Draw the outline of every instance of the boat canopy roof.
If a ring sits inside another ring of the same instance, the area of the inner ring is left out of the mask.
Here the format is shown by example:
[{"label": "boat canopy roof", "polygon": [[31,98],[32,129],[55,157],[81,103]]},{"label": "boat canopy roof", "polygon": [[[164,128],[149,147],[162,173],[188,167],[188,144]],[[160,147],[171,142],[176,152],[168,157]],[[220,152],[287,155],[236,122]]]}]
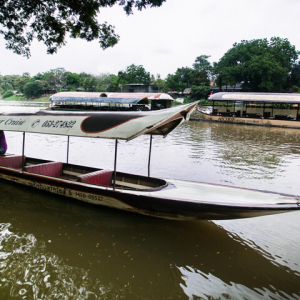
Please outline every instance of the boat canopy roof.
[{"label": "boat canopy roof", "polygon": [[253,93],[233,92],[221,92],[214,94],[209,97],[209,100],[216,101],[234,101],[255,102],[259,102],[280,103],[290,103],[299,104],[300,102],[300,94],[294,93]]},{"label": "boat canopy roof", "polygon": [[58,135],[117,139],[130,140],[143,134],[166,135],[177,127],[182,122],[189,119],[190,115],[198,102],[195,102],[190,104],[178,106],[172,108],[155,111],[131,112],[73,112],[44,110],[33,113],[0,113],[0,130],[51,134]]},{"label": "boat canopy roof", "polygon": [[62,92],[54,94],[50,97],[49,101],[62,102],[90,102],[103,103],[126,104],[149,104],[149,100],[153,101],[154,100],[168,100],[172,101],[174,100],[170,95],[162,93],[114,93],[92,92]]}]

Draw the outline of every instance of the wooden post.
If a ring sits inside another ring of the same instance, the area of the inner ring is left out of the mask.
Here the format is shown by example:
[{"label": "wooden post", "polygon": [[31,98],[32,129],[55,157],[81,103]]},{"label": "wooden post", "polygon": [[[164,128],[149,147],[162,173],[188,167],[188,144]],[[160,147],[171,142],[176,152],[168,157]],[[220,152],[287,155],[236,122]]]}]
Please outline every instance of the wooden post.
[{"label": "wooden post", "polygon": [[150,162],[151,158],[152,144],[152,135],[150,135],[150,145],[149,152],[148,167],[148,177],[150,177]]},{"label": "wooden post", "polygon": [[67,163],[68,165],[69,157],[69,135],[67,138]]},{"label": "wooden post", "polygon": [[24,156],[25,148],[25,132],[23,132],[23,138],[22,153],[22,171],[24,171],[25,163],[25,154]]},{"label": "wooden post", "polygon": [[113,190],[115,190],[116,180],[116,172],[117,156],[117,147],[118,141],[116,138],[115,143],[115,151],[114,166],[114,179]]}]

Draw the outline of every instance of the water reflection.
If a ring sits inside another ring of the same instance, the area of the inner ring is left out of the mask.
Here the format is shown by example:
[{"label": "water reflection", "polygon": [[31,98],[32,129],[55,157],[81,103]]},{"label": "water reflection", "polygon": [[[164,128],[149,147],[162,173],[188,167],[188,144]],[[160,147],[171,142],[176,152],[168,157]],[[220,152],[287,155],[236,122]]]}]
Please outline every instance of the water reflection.
[{"label": "water reflection", "polygon": [[[275,299],[300,298],[299,287],[300,278],[299,273],[286,266],[272,263],[271,255],[262,255],[237,236],[234,237],[212,222],[199,222],[195,223],[173,222],[140,216],[71,201],[67,199],[20,187],[9,183],[1,182],[2,192],[0,217],[2,221],[1,234],[1,294],[13,299],[25,295],[34,299],[45,299],[49,298],[66,299],[114,299],[118,297],[126,299],[181,299],[223,299],[240,299],[256,299],[260,295],[271,296]],[[284,259],[290,259],[287,254]]]},{"label": "water reflection", "polygon": [[[264,287],[262,288],[255,288],[252,290],[245,286],[238,283],[231,282],[227,284],[211,273],[205,274],[205,273],[187,266],[186,268],[182,267],[178,267],[182,274],[182,278],[185,282],[185,284],[181,284],[182,289],[184,290],[186,295],[191,299],[242,299],[240,300],[249,299],[291,299],[291,296],[283,291],[279,291],[275,289],[271,284],[269,289]],[[292,296],[293,299],[297,299],[298,297],[295,293]],[[217,289],[216,290],[216,286],[223,288],[221,290]]]}]

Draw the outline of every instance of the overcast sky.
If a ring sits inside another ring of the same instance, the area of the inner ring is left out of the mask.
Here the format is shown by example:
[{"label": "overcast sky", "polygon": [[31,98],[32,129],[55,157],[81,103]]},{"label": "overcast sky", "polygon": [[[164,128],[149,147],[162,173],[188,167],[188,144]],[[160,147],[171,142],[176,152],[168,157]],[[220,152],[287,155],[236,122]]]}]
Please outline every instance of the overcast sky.
[{"label": "overcast sky", "polygon": [[67,39],[67,45],[58,50],[58,54],[46,55],[46,48],[42,43],[34,42],[31,49],[32,57],[28,59],[6,50],[4,39],[0,35],[0,75],[20,74],[28,71],[32,76],[38,73],[61,67],[69,71],[78,73],[84,72],[96,75],[103,73],[110,73],[114,74],[132,64],[141,65],[153,75],[160,74],[163,79],[169,74],[175,73],[176,69],[185,66],[191,67],[196,57],[202,55],[211,55],[210,62],[217,62],[234,43],[243,40],[247,40],[265,38],[269,39],[274,36],[286,38],[300,51],[300,4],[299,0],[179,0],[167,0],[160,8],[151,8],[141,11],[135,11],[133,15],[127,17],[122,7],[117,7],[102,9],[99,15],[99,19],[115,26],[116,33],[120,35],[120,42],[112,48],[102,51],[97,41],[91,42],[81,40]]}]

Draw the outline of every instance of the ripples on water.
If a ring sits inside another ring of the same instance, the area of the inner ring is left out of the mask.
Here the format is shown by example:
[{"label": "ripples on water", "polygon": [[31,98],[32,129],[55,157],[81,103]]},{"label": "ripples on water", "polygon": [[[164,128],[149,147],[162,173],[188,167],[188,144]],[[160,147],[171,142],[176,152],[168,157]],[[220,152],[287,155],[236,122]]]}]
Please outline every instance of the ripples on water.
[{"label": "ripples on water", "polygon": [[[174,222],[139,216],[86,204],[0,181],[0,299],[300,299],[300,237],[299,212],[295,213],[241,220],[210,222]],[[300,159],[300,131],[294,130],[196,122],[188,122],[166,138],[154,137],[151,164],[151,175],[217,183],[300,195],[299,175]],[[114,151],[114,141],[70,137],[70,162],[105,168],[113,168]],[[120,141],[118,149],[118,170],[147,175],[149,137],[145,136],[127,143]],[[25,155],[66,161],[66,137],[26,134]],[[21,153],[22,133],[7,133],[9,152]]]}]

